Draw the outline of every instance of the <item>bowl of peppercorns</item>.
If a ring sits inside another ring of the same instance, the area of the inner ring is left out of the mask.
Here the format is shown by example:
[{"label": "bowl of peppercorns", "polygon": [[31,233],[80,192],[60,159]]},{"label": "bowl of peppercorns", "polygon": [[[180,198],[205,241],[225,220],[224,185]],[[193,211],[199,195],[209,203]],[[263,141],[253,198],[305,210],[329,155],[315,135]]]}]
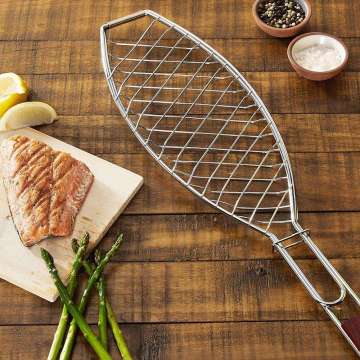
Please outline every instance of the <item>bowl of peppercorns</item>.
[{"label": "bowl of peppercorns", "polygon": [[312,13],[310,3],[306,0],[255,0],[252,11],[256,23],[260,29],[272,36],[285,38],[287,37],[291,37],[299,33],[306,25],[309,21]]}]

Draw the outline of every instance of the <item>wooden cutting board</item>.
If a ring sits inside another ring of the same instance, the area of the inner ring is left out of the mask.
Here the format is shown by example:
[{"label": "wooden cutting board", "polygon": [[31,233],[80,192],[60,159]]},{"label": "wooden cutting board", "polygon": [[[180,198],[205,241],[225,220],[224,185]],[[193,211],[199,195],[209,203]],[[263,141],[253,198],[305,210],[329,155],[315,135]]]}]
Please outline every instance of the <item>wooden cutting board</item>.
[{"label": "wooden cutting board", "polygon": [[12,221],[2,180],[0,183],[0,277],[49,301],[55,301],[58,295],[57,291],[49,275],[46,267],[40,255],[40,247],[46,248],[53,256],[62,279],[66,282],[70,272],[73,259],[73,254],[71,248],[71,238],[79,237],[87,230],[90,235],[89,251],[95,247],[110,227],[118,217],[144,182],[142,177],[129,171],[42,133],[29,128],[11,132],[0,133],[0,142],[5,138],[15,135],[22,135],[42,141],[56,150],[68,152],[75,158],[85,163],[95,176],[95,181],[77,218],[73,235],[68,238],[53,238],[42,241],[41,243],[30,248],[23,246]]}]

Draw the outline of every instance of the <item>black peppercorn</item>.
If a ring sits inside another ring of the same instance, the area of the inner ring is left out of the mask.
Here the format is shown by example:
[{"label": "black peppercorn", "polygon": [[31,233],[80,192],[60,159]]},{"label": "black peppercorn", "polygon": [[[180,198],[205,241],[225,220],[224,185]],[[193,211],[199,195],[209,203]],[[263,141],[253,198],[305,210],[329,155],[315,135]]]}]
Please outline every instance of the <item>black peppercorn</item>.
[{"label": "black peppercorn", "polygon": [[270,26],[278,28],[287,28],[295,26],[301,23],[305,18],[305,12],[301,5],[295,0],[263,0],[258,6],[257,12],[261,20]]}]

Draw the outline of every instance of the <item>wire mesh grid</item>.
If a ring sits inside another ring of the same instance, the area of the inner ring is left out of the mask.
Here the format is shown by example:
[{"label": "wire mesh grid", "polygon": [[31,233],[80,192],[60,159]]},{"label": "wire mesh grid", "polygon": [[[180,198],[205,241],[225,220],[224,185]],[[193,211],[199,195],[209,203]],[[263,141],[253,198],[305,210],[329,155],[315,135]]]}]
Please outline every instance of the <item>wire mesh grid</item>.
[{"label": "wire mesh grid", "polygon": [[273,121],[259,98],[241,76],[231,72],[227,63],[221,62],[216,54],[206,48],[192,36],[151,16],[145,16],[123,26],[109,29],[106,34],[106,48],[109,70],[107,76],[113,87],[113,95],[133,131],[143,144],[166,169],[192,191],[216,207],[265,233],[271,230],[273,224],[289,224],[296,217],[290,166],[286,152]]}]

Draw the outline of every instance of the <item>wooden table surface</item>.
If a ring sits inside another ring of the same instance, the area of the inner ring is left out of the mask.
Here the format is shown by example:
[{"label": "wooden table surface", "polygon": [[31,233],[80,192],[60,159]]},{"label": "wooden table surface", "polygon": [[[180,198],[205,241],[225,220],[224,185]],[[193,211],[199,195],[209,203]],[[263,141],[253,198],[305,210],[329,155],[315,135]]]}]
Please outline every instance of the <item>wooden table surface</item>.
[{"label": "wooden table surface", "polygon": [[[268,240],[206,205],[184,189],[153,162],[130,133],[112,101],[100,65],[98,29],[103,22],[146,8],[150,8],[186,27],[218,50],[246,75],[272,112],[287,145],[296,179],[298,201],[303,225],[311,229],[313,238],[356,290],[360,291],[360,170],[360,4],[358,0],[312,0],[314,13],[307,31],[327,31],[341,37],[350,48],[350,62],[346,71],[335,79],[324,83],[316,83],[300,79],[290,68],[286,55],[288,41],[270,38],[257,29],[251,16],[252,0],[147,1],[77,0],[1,0],[0,5],[0,72],[15,72],[22,75],[31,86],[33,98],[52,104],[61,116],[58,123],[40,129],[62,140],[143,175],[146,184],[105,238],[103,246],[109,246],[119,229],[126,234],[126,243],[108,270],[109,294],[131,350],[137,359],[322,359],[355,359],[355,356],[320,309],[310,298],[278,255],[273,254]],[[50,304],[4,281],[0,281],[0,359],[45,359],[60,312],[60,303]],[[317,263],[299,248],[293,252],[301,264],[319,279],[320,289],[328,289],[328,282]],[[94,355],[80,335],[74,359],[94,359]],[[87,315],[90,323],[97,323],[97,305],[93,300]],[[350,315],[345,308],[341,316]]]}]

